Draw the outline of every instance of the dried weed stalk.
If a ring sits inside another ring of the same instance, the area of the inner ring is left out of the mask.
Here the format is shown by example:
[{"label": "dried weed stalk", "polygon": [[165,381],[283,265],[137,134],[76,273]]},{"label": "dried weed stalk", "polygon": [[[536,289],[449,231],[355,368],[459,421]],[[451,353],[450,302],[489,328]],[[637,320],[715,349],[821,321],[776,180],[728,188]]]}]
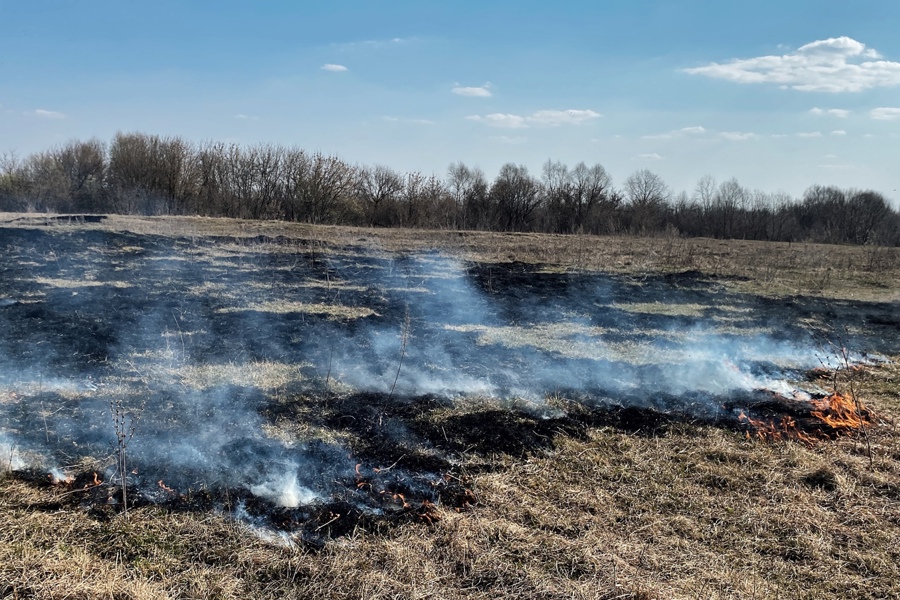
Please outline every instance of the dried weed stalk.
[{"label": "dried weed stalk", "polygon": [[401,342],[397,370],[388,398],[388,402],[392,399],[398,382],[410,335],[411,325],[410,315],[408,305],[405,311],[403,326],[401,330],[400,341]]},{"label": "dried weed stalk", "polygon": [[135,433],[135,420],[133,416],[128,415],[123,401],[121,397],[110,398],[110,410],[116,438],[116,466],[119,474],[122,496],[123,513],[126,519],[128,514],[127,493],[127,459],[126,454],[127,448]]}]

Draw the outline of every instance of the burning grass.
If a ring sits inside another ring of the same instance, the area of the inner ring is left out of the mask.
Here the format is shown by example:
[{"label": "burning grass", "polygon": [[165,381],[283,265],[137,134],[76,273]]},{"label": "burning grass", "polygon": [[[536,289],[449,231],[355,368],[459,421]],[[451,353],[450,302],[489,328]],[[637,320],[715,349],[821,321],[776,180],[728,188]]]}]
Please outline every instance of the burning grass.
[{"label": "burning grass", "polygon": [[[388,232],[188,219],[108,220],[96,225],[61,225],[50,230],[1,228],[0,312],[0,598],[168,598],[829,598],[898,596],[900,448],[892,417],[900,408],[895,302],[838,302],[822,295],[847,297],[859,274],[839,270],[814,295],[773,301],[812,260],[805,250],[691,240],[691,265],[678,260],[679,240],[622,240],[615,246],[580,237]],[[888,356],[870,363],[854,358],[833,366],[813,343],[826,324]],[[128,516],[122,510],[122,474],[112,466],[110,398],[136,423],[127,461]],[[791,263],[762,281],[753,279],[747,248]],[[86,280],[129,284],[83,287],[77,296],[59,282]],[[411,256],[394,251],[436,247],[444,251]],[[807,378],[810,358],[831,366]],[[599,265],[627,276],[590,271]]]},{"label": "burning grass", "polygon": [[[747,440],[738,432],[677,422],[639,434],[607,426],[589,428],[582,437],[562,432],[548,435],[553,444],[522,457],[501,452],[490,454],[491,469],[477,473],[485,458],[479,453],[462,455],[475,471],[469,483],[478,495],[469,506],[436,508],[437,521],[420,520],[387,529],[373,522],[357,521],[339,538],[320,548],[286,546],[284,539],[213,513],[185,512],[149,505],[134,509],[128,522],[115,512],[107,521],[59,503],[66,488],[5,479],[0,497],[0,581],[9,582],[3,592],[24,597],[103,597],[109,593],[127,597],[277,598],[281,597],[384,598],[430,595],[443,598],[747,598],[811,598],[892,597],[898,590],[896,458],[883,457],[872,470],[852,440],[818,447]],[[325,525],[339,508],[330,506],[320,523]]]}]

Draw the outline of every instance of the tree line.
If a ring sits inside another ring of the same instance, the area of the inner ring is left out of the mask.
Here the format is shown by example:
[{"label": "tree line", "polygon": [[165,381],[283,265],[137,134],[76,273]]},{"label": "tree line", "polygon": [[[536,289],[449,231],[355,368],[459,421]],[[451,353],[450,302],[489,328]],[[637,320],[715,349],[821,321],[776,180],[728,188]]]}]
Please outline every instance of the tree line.
[{"label": "tree line", "polygon": [[734,178],[719,183],[712,176],[703,176],[692,191],[675,194],[657,174],[645,169],[634,172],[617,188],[603,165],[579,163],[573,167],[549,159],[535,176],[524,166],[507,163],[492,181],[478,168],[459,162],[450,165],[444,178],[417,172],[404,173],[383,165],[353,165],[335,156],[271,144],[248,146],[218,142],[195,144],[179,138],[136,133],[119,133],[107,144],[98,140],[76,141],[20,159],[7,153],[0,160],[0,210],[16,212],[74,212],[161,215],[193,215],[368,226],[596,234],[660,234],[779,241],[803,241],[900,246],[900,215],[878,192],[813,185],[800,198],[745,188]]}]

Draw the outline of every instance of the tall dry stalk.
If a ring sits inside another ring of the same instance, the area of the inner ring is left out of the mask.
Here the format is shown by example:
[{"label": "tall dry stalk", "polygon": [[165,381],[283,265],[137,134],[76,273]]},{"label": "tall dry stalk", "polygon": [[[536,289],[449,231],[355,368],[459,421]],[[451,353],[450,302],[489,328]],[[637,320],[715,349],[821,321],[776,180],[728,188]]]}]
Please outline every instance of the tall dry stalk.
[{"label": "tall dry stalk", "polygon": [[[837,361],[837,365],[830,369],[832,389],[836,395],[840,393],[842,374],[847,392],[850,396],[858,420],[860,424],[858,432],[865,444],[870,467],[874,465],[874,455],[868,427],[864,415],[864,408],[859,395],[859,372],[853,363],[850,353],[842,337],[838,336],[838,343],[828,342]],[[823,367],[827,367],[823,361]]]},{"label": "tall dry stalk", "polygon": [[389,402],[392,399],[398,382],[410,335],[411,323],[410,315],[408,306],[407,305],[405,312],[403,327],[402,327],[400,339],[401,343],[397,369],[395,377],[388,398]]},{"label": "tall dry stalk", "polygon": [[135,420],[126,413],[124,402],[119,396],[110,400],[110,408],[116,439],[116,455],[117,471],[119,472],[122,497],[123,512],[126,519],[128,515],[127,508],[127,459],[126,454],[127,448],[135,433]]}]

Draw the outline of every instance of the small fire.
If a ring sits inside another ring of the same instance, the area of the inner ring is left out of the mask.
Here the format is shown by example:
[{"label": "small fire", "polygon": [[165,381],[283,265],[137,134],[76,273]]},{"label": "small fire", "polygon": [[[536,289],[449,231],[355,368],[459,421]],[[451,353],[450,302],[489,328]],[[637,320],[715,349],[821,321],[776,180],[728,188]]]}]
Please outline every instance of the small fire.
[{"label": "small fire", "polygon": [[160,480],[157,482],[160,489],[172,495],[176,495],[177,493],[174,489],[166,485],[163,481],[164,480]]},{"label": "small fire", "polygon": [[83,484],[83,489],[90,489],[102,485],[103,480],[99,478],[98,474],[95,470],[92,474],[92,480],[87,483]]},{"label": "small fire", "polygon": [[737,419],[750,427],[746,433],[748,439],[753,434],[760,439],[770,441],[793,439],[811,445],[819,439],[850,435],[871,423],[871,412],[853,394],[835,392],[822,398],[799,398],[795,395],[793,399],[779,397],[784,401],[789,401],[809,406],[809,418],[786,415],[771,419],[756,419],[749,416],[742,410]]},{"label": "small fire", "polygon": [[[771,420],[753,419],[741,411],[739,417],[739,421],[747,423],[759,439],[767,441],[777,441],[789,439],[795,439],[810,445],[814,443],[814,438],[804,432],[799,428],[795,419],[788,415],[783,415],[779,421]],[[747,430],[746,435],[748,439],[751,438],[751,432]]]},{"label": "small fire", "polygon": [[850,394],[841,394],[836,392],[826,397],[812,402],[815,408],[810,414],[819,419],[827,425],[837,433],[848,434],[869,423],[869,411]]},{"label": "small fire", "polygon": [[65,472],[58,468],[54,467],[48,474],[48,478],[53,485],[66,485],[71,484],[74,480],[74,476],[66,474]]}]

